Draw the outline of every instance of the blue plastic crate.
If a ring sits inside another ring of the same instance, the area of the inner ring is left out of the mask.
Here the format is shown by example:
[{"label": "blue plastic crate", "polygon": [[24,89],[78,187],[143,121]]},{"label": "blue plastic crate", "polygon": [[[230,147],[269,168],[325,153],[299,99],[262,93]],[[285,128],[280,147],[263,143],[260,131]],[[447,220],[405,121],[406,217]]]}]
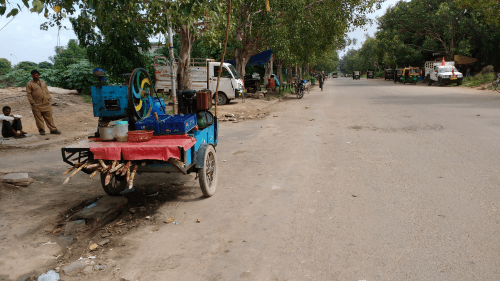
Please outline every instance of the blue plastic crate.
[{"label": "blue plastic crate", "polygon": [[160,128],[160,135],[181,134],[185,134],[191,130],[197,125],[197,121],[196,114],[187,114],[183,115],[175,115],[168,119],[160,120],[159,124]]},{"label": "blue plastic crate", "polygon": [[159,125],[154,116],[149,116],[149,117],[142,119],[136,122],[135,126],[136,128],[136,130],[153,130],[154,132],[154,134],[159,134]]},{"label": "blue plastic crate", "polygon": [[[160,133],[160,129],[159,122],[157,122],[155,117],[153,116],[155,115],[152,115],[148,117],[137,121],[135,126],[137,131],[138,130],[153,130],[155,135],[159,135]],[[159,115],[158,118],[161,123],[162,120],[166,120],[172,117],[168,115]]]}]

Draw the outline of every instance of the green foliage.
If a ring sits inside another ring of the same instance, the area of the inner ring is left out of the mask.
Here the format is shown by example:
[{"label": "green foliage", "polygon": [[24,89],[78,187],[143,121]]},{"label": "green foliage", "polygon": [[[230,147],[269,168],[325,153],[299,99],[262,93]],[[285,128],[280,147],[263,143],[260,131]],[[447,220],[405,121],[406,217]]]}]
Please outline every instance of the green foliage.
[{"label": "green foliage", "polygon": [[73,39],[71,39],[66,47],[56,47],[55,49],[56,55],[50,59],[54,61],[54,69],[63,70],[72,64],[77,63],[81,60],[87,58],[86,55],[87,50],[79,45],[77,41]]},{"label": "green foliage", "polygon": [[24,61],[22,62],[21,62],[14,67],[17,69],[21,69],[27,71],[31,71],[38,68],[38,65],[36,63],[28,61]]},{"label": "green foliage", "polygon": [[8,60],[4,58],[0,58],[0,76],[10,72],[12,69],[11,62]]},{"label": "green foliage", "polygon": [[93,76],[93,70],[95,67],[87,60],[82,60],[77,63],[70,65],[63,74],[63,81],[60,81],[61,84],[67,88],[75,89],[82,93],[90,94],[90,87],[97,84],[98,82],[97,78]]},{"label": "green foliage", "polygon": [[4,75],[0,76],[0,85],[3,87],[22,87],[26,86],[28,82],[32,79],[30,72],[22,69],[15,69]]},{"label": "green foliage", "polygon": [[482,85],[486,83],[490,83],[492,82],[494,77],[494,73],[491,72],[486,74],[481,74],[481,73],[471,77],[464,77],[462,86],[467,87],[476,87]]},{"label": "green foliage", "polygon": [[152,33],[153,29],[149,23],[137,20],[130,20],[144,17],[143,16],[140,5],[129,6],[123,3],[125,1],[106,1],[104,5],[94,5],[92,0],[88,6],[83,6],[80,15],[75,19],[71,20],[74,29],[80,41],[80,45],[87,48],[87,56],[90,62],[106,70],[111,77],[118,80],[120,74],[129,73],[135,68],[144,67],[151,62],[148,57],[141,52],[141,50],[148,50],[150,46],[149,37]]},{"label": "green foliage", "polygon": [[52,69],[53,65],[52,63],[45,61],[40,63],[39,62],[38,67],[41,69]]}]

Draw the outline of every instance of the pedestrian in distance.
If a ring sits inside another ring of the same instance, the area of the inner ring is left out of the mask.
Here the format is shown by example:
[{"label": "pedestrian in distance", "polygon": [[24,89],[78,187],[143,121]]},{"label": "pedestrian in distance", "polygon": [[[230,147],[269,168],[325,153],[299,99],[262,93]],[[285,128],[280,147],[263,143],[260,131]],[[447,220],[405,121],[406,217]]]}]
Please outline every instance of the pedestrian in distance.
[{"label": "pedestrian in distance", "polygon": [[320,71],[317,76],[317,77],[321,91],[323,91],[323,87],[324,79],[323,75]]},{"label": "pedestrian in distance", "polygon": [[20,138],[25,137],[26,132],[22,131],[21,115],[11,115],[11,108],[8,106],[4,106],[2,109],[2,113],[0,116],[0,122],[1,133],[2,137],[7,138],[11,137]]},{"label": "pedestrian in distance", "polygon": [[31,75],[33,79],[26,85],[27,96],[32,109],[33,114],[35,119],[36,125],[39,131],[40,135],[45,135],[45,123],[49,129],[51,134],[62,134],[56,127],[54,123],[52,115],[51,102],[52,100],[49,92],[46,83],[39,78],[40,73],[36,70],[31,71]]}]

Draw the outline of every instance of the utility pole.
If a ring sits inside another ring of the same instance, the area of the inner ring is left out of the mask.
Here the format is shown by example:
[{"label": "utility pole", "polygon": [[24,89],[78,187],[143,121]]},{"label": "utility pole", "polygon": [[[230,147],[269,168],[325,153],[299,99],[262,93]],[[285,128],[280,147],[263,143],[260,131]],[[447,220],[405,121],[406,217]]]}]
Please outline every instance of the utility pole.
[{"label": "utility pole", "polygon": [[178,104],[176,92],[176,83],[175,79],[176,75],[174,73],[174,68],[173,66],[175,62],[173,47],[173,36],[172,31],[169,20],[171,16],[169,16],[167,20],[168,32],[168,43],[169,49],[170,63],[171,85],[172,96],[173,106],[173,114],[178,114]]}]

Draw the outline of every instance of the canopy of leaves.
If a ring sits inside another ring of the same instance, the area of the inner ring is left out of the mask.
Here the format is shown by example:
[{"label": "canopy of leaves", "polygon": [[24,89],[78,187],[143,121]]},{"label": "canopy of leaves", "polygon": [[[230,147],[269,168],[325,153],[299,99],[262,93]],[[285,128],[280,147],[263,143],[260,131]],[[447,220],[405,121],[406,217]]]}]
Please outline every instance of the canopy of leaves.
[{"label": "canopy of leaves", "polygon": [[53,65],[52,63],[45,61],[40,63],[39,62],[38,67],[41,69],[52,69]]},{"label": "canopy of leaves", "polygon": [[6,74],[12,70],[11,62],[8,60],[4,58],[0,58],[0,75]]},{"label": "canopy of leaves", "polygon": [[422,61],[433,59],[433,55],[445,56],[447,60],[453,60],[454,55],[476,56],[480,53],[486,53],[488,60],[498,61],[498,53],[493,50],[499,43],[500,34],[499,29],[487,24],[483,12],[471,9],[464,9],[453,0],[413,0],[409,2],[400,1],[395,6],[390,8],[379,20],[379,30],[376,35],[379,52],[377,52],[378,58],[386,64],[411,65],[420,66]]},{"label": "canopy of leaves", "polygon": [[38,68],[38,65],[36,63],[29,61],[22,61],[17,64],[15,68],[17,69],[21,69],[27,71],[31,71]]}]

